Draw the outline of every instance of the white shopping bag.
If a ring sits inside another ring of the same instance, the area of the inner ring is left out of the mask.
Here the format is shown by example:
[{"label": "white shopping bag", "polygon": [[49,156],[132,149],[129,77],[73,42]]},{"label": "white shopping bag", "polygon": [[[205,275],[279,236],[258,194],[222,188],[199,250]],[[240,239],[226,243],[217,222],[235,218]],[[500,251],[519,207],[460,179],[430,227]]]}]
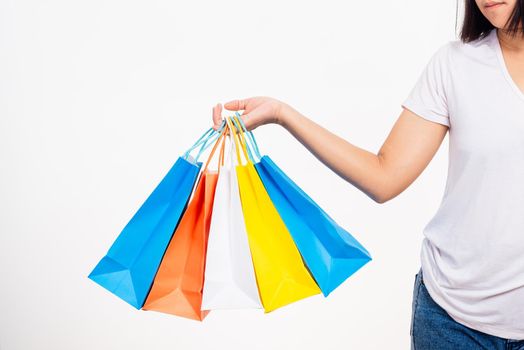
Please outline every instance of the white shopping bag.
[{"label": "white shopping bag", "polygon": [[255,276],[242,209],[235,168],[236,151],[230,134],[228,140],[230,144],[226,157],[228,158],[224,165],[220,165],[220,170],[215,192],[206,256],[202,306],[201,310],[262,308]]}]

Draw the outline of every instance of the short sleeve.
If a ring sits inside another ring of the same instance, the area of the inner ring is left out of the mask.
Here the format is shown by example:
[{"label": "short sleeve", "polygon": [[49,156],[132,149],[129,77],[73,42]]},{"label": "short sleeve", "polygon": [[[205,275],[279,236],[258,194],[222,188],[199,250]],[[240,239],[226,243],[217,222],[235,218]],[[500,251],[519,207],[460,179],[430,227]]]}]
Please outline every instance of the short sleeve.
[{"label": "short sleeve", "polygon": [[446,94],[446,90],[447,72],[449,71],[448,62],[448,56],[449,43],[440,47],[432,56],[419,77],[411,91],[401,106],[410,110],[414,113],[423,118],[431,121],[450,126],[450,122]]}]

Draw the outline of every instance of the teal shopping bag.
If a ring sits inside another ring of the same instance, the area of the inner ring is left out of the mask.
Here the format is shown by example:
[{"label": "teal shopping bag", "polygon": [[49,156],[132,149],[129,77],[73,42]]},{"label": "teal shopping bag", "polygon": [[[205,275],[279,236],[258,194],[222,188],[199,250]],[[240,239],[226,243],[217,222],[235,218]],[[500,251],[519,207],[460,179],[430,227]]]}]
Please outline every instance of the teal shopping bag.
[{"label": "teal shopping bag", "polygon": [[[169,171],[123,229],[105,255],[87,277],[139,310],[142,307],[151,287],[156,272],[175,229],[186,207],[201,168],[202,163],[197,160],[202,153],[221,132],[210,128],[183,156],[179,157]],[[201,147],[195,159],[189,154],[192,150]]]},{"label": "teal shopping bag", "polygon": [[238,112],[238,118],[234,118],[237,122],[237,126],[245,132],[250,157],[259,159],[255,166],[267,192],[289,231],[306,265],[325,296],[329,294],[344,281],[372,259],[370,253],[348,232],[341,227],[293,181],[266,155],[261,157],[256,141],[252,132],[247,132]]}]

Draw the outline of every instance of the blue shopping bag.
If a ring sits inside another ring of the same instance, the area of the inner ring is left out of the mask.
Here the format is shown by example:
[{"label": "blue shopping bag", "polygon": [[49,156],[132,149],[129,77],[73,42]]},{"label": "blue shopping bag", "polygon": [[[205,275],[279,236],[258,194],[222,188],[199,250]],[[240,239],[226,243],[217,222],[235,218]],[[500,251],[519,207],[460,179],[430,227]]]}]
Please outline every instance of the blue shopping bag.
[{"label": "blue shopping bag", "polygon": [[372,259],[370,253],[348,232],[341,227],[275,164],[268,155],[261,156],[252,132],[247,132],[238,113],[237,118],[233,118],[237,123],[237,127],[241,127],[247,136],[246,139],[250,145],[249,156],[253,158],[257,157],[260,161],[255,163],[255,167],[271,199],[289,231],[306,265],[325,296],[329,294],[349,277]]},{"label": "blue shopping bag", "polygon": [[[123,229],[105,255],[87,277],[139,310],[142,307],[151,287],[154,278],[167,246],[182,215],[186,208],[202,165],[197,159],[219,134],[220,130],[215,132],[211,127],[183,156],[179,157],[169,171]],[[191,150],[201,147],[195,159],[190,154]]]}]

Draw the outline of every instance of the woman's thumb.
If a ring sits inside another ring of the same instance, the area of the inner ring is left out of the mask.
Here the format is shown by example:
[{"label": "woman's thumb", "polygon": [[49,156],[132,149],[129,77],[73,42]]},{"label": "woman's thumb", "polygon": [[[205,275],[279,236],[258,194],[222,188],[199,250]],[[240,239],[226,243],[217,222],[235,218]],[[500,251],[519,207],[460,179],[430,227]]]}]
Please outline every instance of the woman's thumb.
[{"label": "woman's thumb", "polygon": [[247,100],[234,100],[227,102],[224,104],[224,108],[228,110],[238,111],[239,110],[245,110],[247,104]]}]

